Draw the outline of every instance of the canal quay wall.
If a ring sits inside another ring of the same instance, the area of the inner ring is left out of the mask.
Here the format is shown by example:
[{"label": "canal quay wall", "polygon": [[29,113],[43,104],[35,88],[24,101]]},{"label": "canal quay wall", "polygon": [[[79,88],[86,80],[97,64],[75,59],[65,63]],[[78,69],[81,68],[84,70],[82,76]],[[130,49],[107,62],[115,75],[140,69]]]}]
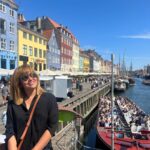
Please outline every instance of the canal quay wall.
[{"label": "canal quay wall", "polygon": [[[75,84],[73,89],[74,97],[61,101],[63,102],[58,102],[58,106],[61,107],[65,108],[67,110],[71,110],[77,113],[78,114],[75,118],[75,119],[70,122],[60,122],[58,126],[58,129],[55,136],[52,139],[53,149],[56,150],[71,150],[76,148],[79,146],[78,144],[80,140],[81,139],[82,139],[84,131],[84,123],[86,119],[91,113],[98,105],[99,99],[100,96],[104,96],[108,94],[109,93],[111,88],[110,83],[106,83],[97,87],[98,88],[92,89],[91,88],[91,83],[84,83],[86,82],[82,83],[83,88],[82,91],[79,91],[79,89],[76,89]],[[2,122],[2,120],[1,118],[4,111],[6,111],[6,107],[8,107],[6,105],[0,107],[0,134],[4,134],[5,128]],[[0,96],[0,102],[1,104],[2,100]]]},{"label": "canal quay wall", "polygon": [[77,92],[77,93],[73,98],[64,100],[60,103],[59,104],[60,107],[63,107],[69,110],[72,110],[78,114],[80,114],[71,122],[67,122],[69,123],[63,122],[59,123],[59,126],[58,131],[54,137],[53,136],[52,142],[54,150],[66,150],[79,149],[80,146],[82,146],[80,140],[82,140],[85,128],[84,130],[84,128],[86,120],[97,106],[98,106],[99,98],[108,94],[109,92],[110,94],[111,87],[110,83],[108,83],[101,85],[94,89],[91,89],[91,84],[85,83],[83,83],[83,91]]}]

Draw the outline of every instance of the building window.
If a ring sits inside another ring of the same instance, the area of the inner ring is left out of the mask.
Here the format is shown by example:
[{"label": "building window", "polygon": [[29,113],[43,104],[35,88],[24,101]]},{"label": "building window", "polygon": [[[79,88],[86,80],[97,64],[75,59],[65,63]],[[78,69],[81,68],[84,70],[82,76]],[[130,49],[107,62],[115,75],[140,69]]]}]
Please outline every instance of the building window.
[{"label": "building window", "polygon": [[1,59],[1,68],[6,69],[6,59]]},{"label": "building window", "polygon": [[37,48],[34,48],[34,56],[37,57]]},{"label": "building window", "polygon": [[43,70],[46,70],[46,64],[43,64]]},{"label": "building window", "polygon": [[6,40],[7,39],[1,38],[0,43],[0,47],[1,49],[6,50]]},{"label": "building window", "polygon": [[15,69],[15,60],[10,60],[10,69]]},{"label": "building window", "polygon": [[39,71],[43,70],[42,69],[42,64],[40,62],[39,67]]},{"label": "building window", "polygon": [[42,51],[43,50],[39,49],[39,57],[42,58]]},{"label": "building window", "polygon": [[45,45],[48,43],[44,40],[43,43]]},{"label": "building window", "polygon": [[14,51],[14,41],[10,40],[10,50]]},{"label": "building window", "polygon": [[5,13],[6,13],[6,9],[5,5],[1,2],[0,3],[0,11],[4,12]]},{"label": "building window", "polygon": [[27,45],[23,45],[23,55],[27,55]]},{"label": "building window", "polygon": [[25,32],[23,32],[23,38],[27,39],[27,33]]},{"label": "building window", "polygon": [[42,44],[42,40],[43,39],[39,38],[39,43]]},{"label": "building window", "polygon": [[33,41],[32,40],[32,36],[33,35],[29,34],[29,40]]},{"label": "building window", "polygon": [[15,10],[11,9],[10,9],[9,13],[10,11],[10,16],[14,17],[14,11]]},{"label": "building window", "polygon": [[37,70],[37,66],[38,67],[36,62],[35,64],[34,62],[34,70]]},{"label": "building window", "polygon": [[34,36],[34,42],[37,42],[37,38],[38,37]]},{"label": "building window", "polygon": [[0,18],[0,33],[2,34],[6,34],[6,21],[5,20]]},{"label": "building window", "polygon": [[29,47],[29,55],[32,56],[33,56],[33,49],[30,45]]},{"label": "building window", "polygon": [[46,58],[46,51],[43,51],[43,58]]},{"label": "building window", "polygon": [[10,32],[13,33],[15,32],[15,28],[13,27],[15,27],[14,23],[10,23]]}]

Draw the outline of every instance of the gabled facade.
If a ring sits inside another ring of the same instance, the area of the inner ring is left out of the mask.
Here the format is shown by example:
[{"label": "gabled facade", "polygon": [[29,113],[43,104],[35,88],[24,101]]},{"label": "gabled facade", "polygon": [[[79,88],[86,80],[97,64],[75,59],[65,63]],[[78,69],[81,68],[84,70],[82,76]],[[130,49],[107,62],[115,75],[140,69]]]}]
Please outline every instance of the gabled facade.
[{"label": "gabled facade", "polygon": [[89,72],[90,68],[90,63],[89,56],[85,53],[83,52],[85,51],[80,52],[82,53],[83,61],[83,72]]},{"label": "gabled facade", "polygon": [[52,28],[51,30],[44,30],[43,33],[44,36],[47,37],[48,41],[49,39],[48,44],[47,57],[46,55],[47,61],[47,69],[54,70],[60,70],[61,67],[60,62],[60,51],[57,41],[55,32]]},{"label": "gabled facade", "polygon": [[72,71],[76,71],[75,72],[79,71],[79,51],[80,49],[78,40],[73,36],[72,35],[73,42],[72,53],[73,51],[72,60]]},{"label": "gabled facade", "polygon": [[17,61],[18,63],[17,56],[17,13],[18,7],[14,2],[13,0],[0,0],[0,68],[9,69],[13,69],[17,67]]},{"label": "gabled facade", "polygon": [[79,71],[82,72],[83,72],[83,68],[84,60],[84,56],[81,49],[80,48],[79,59]]},{"label": "gabled facade", "polygon": [[46,64],[47,46],[47,38],[46,38],[41,34],[37,32],[30,29],[30,25],[27,23],[26,25],[22,25],[18,23],[18,65],[22,65],[24,62],[30,65],[31,66],[33,66],[35,70],[39,71],[47,69],[46,68]]},{"label": "gabled facade", "polygon": [[[72,52],[73,47],[73,43],[72,36],[71,32],[66,28],[68,27],[62,27],[64,26],[60,25],[51,19],[47,17],[39,18],[39,16],[36,20],[23,22],[24,23],[28,22],[32,28],[35,28],[40,31],[45,32],[45,30],[54,30],[56,39],[58,46],[59,51],[60,49],[60,60],[61,70],[64,71],[72,71],[72,60],[73,50]],[[55,59],[54,57],[53,59]]]},{"label": "gabled facade", "polygon": [[97,56],[96,58],[97,54],[95,51],[96,50],[92,50],[90,49],[88,50],[83,52],[85,53],[89,56],[90,66],[89,72],[90,71],[91,72],[95,72],[96,70],[96,68],[98,65],[96,60]]},{"label": "gabled facade", "polygon": [[49,29],[54,29],[54,31],[55,31],[58,44],[60,50],[60,54],[61,70],[64,71],[72,71],[72,62],[73,50],[73,46],[72,33],[66,28],[68,27],[65,27],[61,25],[60,25],[51,19],[47,17],[42,17],[44,18],[39,19],[41,23],[41,28],[43,31]]}]

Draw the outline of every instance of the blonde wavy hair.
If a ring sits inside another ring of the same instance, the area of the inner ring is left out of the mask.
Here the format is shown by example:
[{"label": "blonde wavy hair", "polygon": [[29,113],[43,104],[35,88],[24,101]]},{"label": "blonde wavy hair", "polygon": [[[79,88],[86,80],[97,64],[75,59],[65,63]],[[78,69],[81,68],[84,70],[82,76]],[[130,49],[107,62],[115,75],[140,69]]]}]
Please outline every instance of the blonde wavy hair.
[{"label": "blonde wavy hair", "polygon": [[[24,89],[21,82],[20,77],[24,74],[28,73],[32,73],[35,72],[33,68],[33,67],[30,66],[26,64],[27,65],[18,66],[20,67],[16,68],[11,78],[10,87],[10,93],[12,98],[17,105],[18,105],[22,104],[24,99],[26,96]],[[37,84],[36,91],[36,95],[39,95],[43,93],[45,91],[41,88],[40,83],[39,76],[37,75],[38,82]]]}]

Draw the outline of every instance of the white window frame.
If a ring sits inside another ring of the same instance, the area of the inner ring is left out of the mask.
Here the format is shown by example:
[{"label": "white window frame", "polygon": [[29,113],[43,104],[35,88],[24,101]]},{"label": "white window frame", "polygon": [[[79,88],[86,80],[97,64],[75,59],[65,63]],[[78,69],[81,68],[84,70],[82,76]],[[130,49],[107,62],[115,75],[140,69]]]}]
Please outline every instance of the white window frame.
[{"label": "white window frame", "polygon": [[29,34],[29,40],[32,41],[33,37],[33,35],[31,34]]},{"label": "white window frame", "polygon": [[15,42],[12,40],[10,40],[10,50],[13,51],[14,51],[15,46]]},{"label": "white window frame", "polygon": [[23,32],[23,38],[26,39],[27,39],[27,32]]},{"label": "white window frame", "polygon": [[6,7],[1,1],[0,3],[0,11],[4,13],[6,13]]},{"label": "white window frame", "polygon": [[11,17],[14,17],[14,10],[11,8],[10,7],[9,13]]},{"label": "white window frame", "polygon": [[2,50],[6,50],[6,39],[2,38],[0,40],[0,47]]},{"label": "white window frame", "polygon": [[42,58],[42,49],[39,49],[39,57]]},{"label": "white window frame", "polygon": [[38,49],[36,48],[34,48],[34,57],[38,57]]},{"label": "white window frame", "polygon": [[15,33],[15,24],[11,22],[10,21],[9,30],[10,28],[10,33]]},{"label": "white window frame", "polygon": [[29,55],[32,56],[33,56],[33,47],[31,46],[29,46]]},{"label": "white window frame", "polygon": [[2,18],[0,18],[0,31],[1,29],[0,33],[5,34],[6,34],[6,20]]},{"label": "white window frame", "polygon": [[27,55],[27,45],[23,45],[23,50],[22,48],[23,52],[23,55]]}]

